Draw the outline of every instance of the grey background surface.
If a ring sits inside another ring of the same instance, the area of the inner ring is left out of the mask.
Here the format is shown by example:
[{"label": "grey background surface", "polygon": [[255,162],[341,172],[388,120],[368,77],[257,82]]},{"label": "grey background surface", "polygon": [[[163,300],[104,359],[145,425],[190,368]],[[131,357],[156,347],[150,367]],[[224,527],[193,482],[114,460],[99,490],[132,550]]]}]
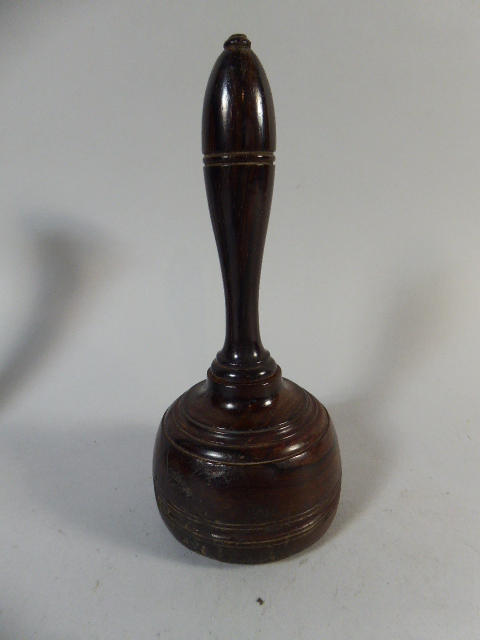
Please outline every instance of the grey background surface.
[{"label": "grey background surface", "polygon": [[[479,398],[480,236],[480,5],[475,2],[216,2],[54,1],[0,3],[0,632],[1,640],[180,639],[471,639],[479,636],[480,468]],[[324,540],[303,554],[273,565],[248,567],[222,565],[190,553],[171,538],[158,516],[151,483],[152,445],[162,413],[179,394],[201,379],[223,341],[224,313],[220,273],[203,185],[200,126],[203,95],[210,70],[227,36],[246,32],[269,77],[276,108],[278,145],[276,183],[261,286],[262,340],[287,375],[320,398],[334,418],[343,457],[344,481],[338,516]]]}]

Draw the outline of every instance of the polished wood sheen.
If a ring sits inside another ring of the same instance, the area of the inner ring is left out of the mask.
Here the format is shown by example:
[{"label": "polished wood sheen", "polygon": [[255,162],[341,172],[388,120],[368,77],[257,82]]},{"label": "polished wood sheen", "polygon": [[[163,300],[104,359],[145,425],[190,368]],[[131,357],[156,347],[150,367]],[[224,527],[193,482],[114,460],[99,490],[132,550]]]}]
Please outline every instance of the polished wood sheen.
[{"label": "polished wood sheen", "polygon": [[174,536],[187,547],[202,554],[225,562],[256,563],[274,561],[302,550],[320,538],[334,518],[340,494],[341,467],[338,443],[328,412],[311,394],[282,376],[281,369],[260,342],[258,303],[261,266],[273,191],[276,136],[273,102],[267,76],[245,35],[231,35],[211,72],[205,95],[202,126],[205,182],[210,213],[221,265],[226,305],[226,339],[207,373],[207,379],[191,388],[170,406],[162,420],[154,449],[153,474],[155,493],[161,515]]}]

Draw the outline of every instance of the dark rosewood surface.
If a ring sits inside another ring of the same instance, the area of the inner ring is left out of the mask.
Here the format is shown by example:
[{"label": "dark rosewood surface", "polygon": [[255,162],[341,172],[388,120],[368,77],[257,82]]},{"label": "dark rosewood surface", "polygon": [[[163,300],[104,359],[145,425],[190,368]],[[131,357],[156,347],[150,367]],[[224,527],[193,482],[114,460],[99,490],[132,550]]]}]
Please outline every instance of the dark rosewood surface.
[{"label": "dark rosewood surface", "polygon": [[259,329],[258,304],[260,275],[274,182],[275,121],[273,101],[266,75],[246,36],[237,34],[229,38],[210,75],[204,101],[202,128],[205,182],[211,219],[219,255],[226,301],[226,335],[224,344],[207,373],[207,377],[176,400],[165,413],[156,440],[153,463],[154,489],[160,513],[174,536],[186,546],[206,556],[229,562],[254,563],[273,561],[298,552],[319,539],[334,518],[340,494],[341,468],[337,438],[327,411],[311,394],[283,377],[280,369],[262,344]]}]

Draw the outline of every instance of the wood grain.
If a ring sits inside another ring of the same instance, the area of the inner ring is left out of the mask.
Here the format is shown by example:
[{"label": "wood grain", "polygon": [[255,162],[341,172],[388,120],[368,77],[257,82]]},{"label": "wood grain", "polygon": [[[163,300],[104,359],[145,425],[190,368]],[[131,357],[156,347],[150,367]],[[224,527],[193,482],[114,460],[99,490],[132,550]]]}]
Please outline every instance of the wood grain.
[{"label": "wood grain", "polygon": [[226,335],[224,344],[207,373],[207,379],[191,388],[171,405],[162,420],[154,449],[153,476],[157,505],[166,524],[180,542],[203,555],[229,562],[258,563],[276,560],[298,552],[319,539],[334,518],[340,496],[341,462],[335,431],[325,407],[304,389],[282,377],[281,369],[263,346],[260,337],[258,309],[260,275],[274,183],[275,119],[272,95],[265,72],[244,34],[230,36],[210,75],[205,96],[202,125],[202,145],[207,196],[224,284],[226,308]]}]

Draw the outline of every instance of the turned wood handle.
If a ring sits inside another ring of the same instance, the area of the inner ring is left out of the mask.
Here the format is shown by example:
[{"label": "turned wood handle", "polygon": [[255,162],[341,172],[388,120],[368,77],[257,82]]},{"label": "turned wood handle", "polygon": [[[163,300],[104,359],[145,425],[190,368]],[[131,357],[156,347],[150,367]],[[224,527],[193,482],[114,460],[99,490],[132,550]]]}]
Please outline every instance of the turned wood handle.
[{"label": "turned wood handle", "polygon": [[260,275],[274,183],[275,120],[273,101],[267,77],[261,63],[251,49],[249,40],[243,35],[236,34],[227,40],[209,78],[204,101],[202,125],[202,150],[204,154],[204,171],[208,203],[222,271],[226,309],[226,336],[224,345],[212,364],[208,375],[218,381],[245,382],[264,380],[274,375],[277,369],[276,364],[262,344],[260,336],[258,306]]},{"label": "turned wood handle", "polygon": [[245,36],[236,34],[227,40],[209,78],[203,110],[203,146],[208,202],[223,275],[226,305],[226,340],[208,372],[207,377],[184,393],[166,410],[154,445],[153,474],[156,499],[163,520],[180,543],[205,556],[236,563],[261,563],[280,559],[300,551],[317,541],[331,524],[340,498],[341,464],[338,443],[330,417],[321,403],[304,389],[282,377],[281,371],[262,345],[259,332],[258,301],[261,266],[274,182],[275,123],[272,97],[265,73]]}]

